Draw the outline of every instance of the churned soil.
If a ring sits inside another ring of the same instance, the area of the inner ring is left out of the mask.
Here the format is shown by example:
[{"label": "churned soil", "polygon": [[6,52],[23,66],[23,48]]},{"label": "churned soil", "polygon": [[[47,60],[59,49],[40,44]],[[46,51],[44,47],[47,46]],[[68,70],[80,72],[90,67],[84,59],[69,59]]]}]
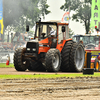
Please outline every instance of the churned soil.
[{"label": "churned soil", "polygon": [[47,79],[11,79],[0,79],[0,100],[100,100],[100,78],[87,77],[83,78],[82,77],[80,78],[76,77],[78,78],[65,78]]},{"label": "churned soil", "polygon": [[[43,79],[0,79],[0,100],[100,100],[100,77],[83,77],[69,78],[61,77],[63,78],[59,78]],[[25,73],[29,73],[27,72],[22,72],[22,74]],[[14,72],[18,72],[14,70]],[[20,75],[21,73],[21,72],[19,73]],[[32,73],[32,72],[28,72],[30,73]],[[1,75],[1,70],[0,73]]]}]

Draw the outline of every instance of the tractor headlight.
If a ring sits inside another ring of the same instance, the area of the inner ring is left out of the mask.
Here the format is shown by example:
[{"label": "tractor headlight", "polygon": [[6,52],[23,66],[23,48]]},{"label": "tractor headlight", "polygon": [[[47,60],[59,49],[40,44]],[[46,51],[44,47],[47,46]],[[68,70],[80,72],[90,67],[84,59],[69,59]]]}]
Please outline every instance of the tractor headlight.
[{"label": "tractor headlight", "polygon": [[35,51],[37,50],[33,48],[32,50]]},{"label": "tractor headlight", "polygon": [[27,48],[27,51],[30,51],[30,48]]}]

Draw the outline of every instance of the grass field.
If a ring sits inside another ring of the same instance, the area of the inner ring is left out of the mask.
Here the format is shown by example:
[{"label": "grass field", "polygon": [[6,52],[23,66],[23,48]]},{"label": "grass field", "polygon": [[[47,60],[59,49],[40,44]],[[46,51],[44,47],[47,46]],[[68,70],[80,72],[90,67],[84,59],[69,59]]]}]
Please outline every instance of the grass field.
[{"label": "grass field", "polygon": [[0,79],[28,79],[41,78],[59,78],[64,77],[68,78],[69,76],[69,78],[82,77],[100,77],[100,73],[94,73],[94,75],[84,75],[81,73],[73,74],[75,73],[71,74],[40,74],[26,75],[0,75]]},{"label": "grass field", "polygon": [[0,63],[0,68],[3,68],[14,67],[14,64],[5,65],[7,64],[5,63]]}]

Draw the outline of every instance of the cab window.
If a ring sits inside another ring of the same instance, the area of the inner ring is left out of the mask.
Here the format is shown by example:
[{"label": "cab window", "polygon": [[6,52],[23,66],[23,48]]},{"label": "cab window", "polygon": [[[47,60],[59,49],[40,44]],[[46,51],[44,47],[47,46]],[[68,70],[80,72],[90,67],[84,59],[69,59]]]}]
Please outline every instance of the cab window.
[{"label": "cab window", "polygon": [[59,44],[62,43],[63,39],[62,26],[58,26],[58,42]]}]

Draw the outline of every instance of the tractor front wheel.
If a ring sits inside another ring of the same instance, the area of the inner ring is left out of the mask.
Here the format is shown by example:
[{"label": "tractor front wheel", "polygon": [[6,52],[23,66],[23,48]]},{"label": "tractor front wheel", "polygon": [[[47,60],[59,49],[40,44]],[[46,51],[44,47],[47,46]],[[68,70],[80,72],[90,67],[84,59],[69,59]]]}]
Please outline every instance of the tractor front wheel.
[{"label": "tractor front wheel", "polygon": [[46,71],[42,63],[43,62],[37,61],[30,61],[30,67],[29,65],[28,70],[33,71]]},{"label": "tractor front wheel", "polygon": [[58,72],[60,70],[61,62],[61,54],[58,49],[52,49],[48,50],[48,51],[45,58],[45,67],[47,71],[54,72]]},{"label": "tractor front wheel", "polygon": [[16,70],[19,71],[24,71],[28,68],[29,64],[29,61],[28,60],[24,60],[24,53],[26,52],[26,48],[19,48],[15,51],[14,56],[14,65]]}]

